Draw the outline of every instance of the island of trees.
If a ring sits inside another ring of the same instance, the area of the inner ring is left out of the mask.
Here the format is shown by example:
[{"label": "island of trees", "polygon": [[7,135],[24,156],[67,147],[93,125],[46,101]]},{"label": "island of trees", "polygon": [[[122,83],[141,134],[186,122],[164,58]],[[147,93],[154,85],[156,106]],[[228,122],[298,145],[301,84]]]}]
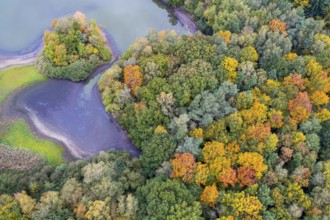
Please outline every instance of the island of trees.
[{"label": "island of trees", "polygon": [[56,19],[51,23],[52,31],[45,31],[43,39],[44,47],[37,59],[37,67],[39,71],[48,77],[67,79],[74,81],[80,81],[85,79],[99,66],[111,60],[112,55],[105,38],[100,28],[94,20],[88,21],[85,15],[78,11],[73,17],[67,17]]},{"label": "island of trees", "polygon": [[298,5],[304,1],[271,0],[259,1],[232,0],[216,1],[187,1],[171,1],[187,10],[205,29],[193,36],[180,36],[174,31],[151,32],[145,37],[137,40],[131,46],[110,69],[105,72],[99,82],[99,87],[106,110],[113,115],[142,153],[139,158],[131,159],[127,153],[113,152],[103,153],[89,160],[72,162],[57,167],[40,162],[34,168],[23,171],[8,170],[0,174],[0,215],[7,219],[155,219],[159,220],[192,219],[230,220],[235,219],[330,219],[330,74],[330,38],[322,15],[318,19],[305,17],[311,8]]}]

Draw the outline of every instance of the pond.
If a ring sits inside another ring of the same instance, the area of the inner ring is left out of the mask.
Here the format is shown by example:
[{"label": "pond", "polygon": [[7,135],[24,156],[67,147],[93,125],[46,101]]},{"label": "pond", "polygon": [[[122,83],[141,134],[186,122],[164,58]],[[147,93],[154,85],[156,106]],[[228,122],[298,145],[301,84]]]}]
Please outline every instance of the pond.
[{"label": "pond", "polygon": [[[179,23],[173,24],[171,16],[168,11],[158,6],[155,2],[148,0],[77,0],[73,1],[61,0],[31,0],[27,1],[19,0],[0,0],[0,27],[1,31],[0,40],[0,56],[15,56],[33,51],[40,45],[43,32],[54,18],[80,11],[86,14],[89,19],[94,19],[103,26],[113,46],[114,51],[119,54],[128,48],[131,43],[137,38],[146,35],[150,29],[161,30],[168,30],[173,29],[182,34],[189,32]],[[63,80],[49,79],[30,88],[26,89],[13,99],[12,110],[22,112],[39,132],[44,135],[62,142],[67,148],[69,153],[66,157],[84,158],[112,148],[129,151],[133,156],[137,156],[139,152],[130,141],[125,133],[111,116],[107,114],[99,97],[97,82],[105,68],[111,65],[99,69],[89,81],[81,83],[75,83]]]}]

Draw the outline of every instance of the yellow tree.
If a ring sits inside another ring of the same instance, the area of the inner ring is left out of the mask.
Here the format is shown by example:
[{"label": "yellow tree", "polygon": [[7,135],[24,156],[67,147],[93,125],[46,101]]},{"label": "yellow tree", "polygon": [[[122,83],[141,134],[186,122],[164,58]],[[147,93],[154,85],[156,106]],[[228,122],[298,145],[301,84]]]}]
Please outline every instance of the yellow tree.
[{"label": "yellow tree", "polygon": [[32,212],[35,208],[36,204],[36,201],[33,199],[28,195],[27,195],[25,191],[20,192],[22,193],[16,193],[15,196],[16,201],[19,203],[21,210],[22,213],[28,216],[31,216]]},{"label": "yellow tree", "polygon": [[201,128],[197,128],[192,130],[189,132],[189,134],[190,136],[196,138],[202,138],[203,136],[203,129]]},{"label": "yellow tree", "polygon": [[233,208],[232,209],[231,215],[233,215],[238,219],[262,219],[260,215],[259,214],[263,207],[262,203],[259,201],[258,197],[254,196],[247,195],[243,192],[239,192],[237,193],[229,192],[231,193],[227,193],[223,196],[221,201],[223,205]]},{"label": "yellow tree", "polygon": [[236,82],[237,73],[238,61],[234,58],[230,57],[226,57],[221,63],[222,67],[227,70],[229,74],[229,78],[232,82]]},{"label": "yellow tree", "polygon": [[329,103],[329,96],[323,91],[316,91],[312,93],[310,97],[313,102],[313,104],[318,105],[325,105]]},{"label": "yellow tree", "polygon": [[89,203],[88,211],[85,214],[84,218],[88,219],[89,220],[98,220],[107,219],[111,219],[111,212],[109,204],[107,202],[99,200],[97,200],[93,202],[92,201],[90,202]]},{"label": "yellow tree", "polygon": [[228,44],[230,43],[231,37],[231,32],[229,31],[222,31],[222,30],[218,32],[217,35],[221,38],[223,38],[225,43]]},{"label": "yellow tree", "polygon": [[299,56],[295,53],[291,53],[293,52],[286,54],[282,57],[286,60],[289,61],[291,61],[297,58]]},{"label": "yellow tree", "polygon": [[250,125],[254,124],[263,123],[267,120],[267,106],[258,102],[254,102],[253,106],[250,109],[244,110],[241,111],[240,114],[242,117],[246,125]]},{"label": "yellow tree", "polygon": [[307,74],[310,76],[317,74],[321,72],[322,72],[323,68],[315,59],[311,59],[307,65],[306,67],[307,71]]},{"label": "yellow tree", "polygon": [[327,72],[324,72],[322,71],[313,75],[308,79],[305,80],[305,83],[307,88],[309,92],[318,91],[322,91],[326,93],[329,93],[330,91],[330,77],[329,77]]},{"label": "yellow tree", "polygon": [[67,52],[66,48],[64,44],[59,44],[61,45],[56,46],[55,51],[55,56],[53,62],[54,60],[55,64],[59,65],[60,66],[64,66],[68,64],[67,59]]},{"label": "yellow tree", "polygon": [[319,113],[318,111],[315,115],[317,119],[318,118],[319,121],[322,122],[329,120],[330,120],[330,111],[327,109],[326,108],[322,109]]},{"label": "yellow tree", "polygon": [[219,196],[219,192],[215,184],[214,184],[210,186],[206,186],[205,188],[202,192],[200,196],[200,198],[201,202],[205,203],[210,206],[213,207],[214,207],[216,203]]},{"label": "yellow tree", "polygon": [[324,41],[322,42],[326,43],[327,46],[330,47],[330,37],[324,34],[316,34],[314,37],[315,42],[317,40]]},{"label": "yellow tree", "polygon": [[292,182],[294,183],[289,183],[289,184],[286,189],[286,200],[290,203],[295,203],[304,208],[307,209],[311,206],[311,201],[307,195],[306,195],[301,187],[297,182]]},{"label": "yellow tree", "polygon": [[197,164],[196,172],[194,178],[196,185],[200,186],[202,185],[206,185],[209,177],[210,173],[208,166],[205,164],[203,164],[199,162]]},{"label": "yellow tree", "polygon": [[249,61],[253,62],[258,61],[259,57],[259,56],[256,50],[253,46],[250,46],[243,48],[240,52],[241,59],[245,61]]},{"label": "yellow tree", "polygon": [[231,142],[225,146],[226,153],[229,158],[233,161],[236,161],[238,157],[238,153],[240,152],[240,147],[238,143],[236,142],[238,141],[235,141]]},{"label": "yellow tree", "polygon": [[205,163],[210,163],[215,160],[215,159],[219,157],[223,157],[225,154],[224,144],[216,141],[211,141],[213,142],[209,142],[205,143],[204,147],[202,151],[203,158]]},{"label": "yellow tree", "polygon": [[309,4],[309,0],[291,0],[297,8],[298,7],[300,6],[303,7],[303,8],[308,6]]},{"label": "yellow tree", "polygon": [[238,161],[236,162],[242,166],[248,167],[252,167],[256,172],[256,175],[259,180],[262,176],[262,172],[263,174],[267,169],[267,165],[264,164],[264,157],[258,153],[254,152],[243,152],[245,153],[240,153],[238,157]]}]

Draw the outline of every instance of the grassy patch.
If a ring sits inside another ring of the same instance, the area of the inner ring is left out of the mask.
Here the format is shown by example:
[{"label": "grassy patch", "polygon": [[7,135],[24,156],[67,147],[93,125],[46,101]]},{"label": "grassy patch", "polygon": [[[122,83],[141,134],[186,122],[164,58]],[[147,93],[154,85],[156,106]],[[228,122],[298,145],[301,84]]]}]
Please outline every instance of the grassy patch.
[{"label": "grassy patch", "polygon": [[36,69],[33,65],[29,65],[27,66],[13,67],[2,70],[0,70],[0,104],[4,101],[7,96],[15,90],[25,85],[30,84],[34,82],[40,81],[45,79]]},{"label": "grassy patch", "polygon": [[[7,144],[11,146],[25,149],[33,152],[46,158],[49,163],[54,164],[59,164],[63,162],[63,147],[56,144],[50,141],[46,140],[40,139],[33,134],[24,120],[16,120],[18,121],[11,122],[6,129],[5,133],[1,132],[2,129],[0,127],[0,142]],[[35,82],[41,81],[45,79],[45,77],[39,73],[33,65],[26,65],[28,66],[11,67],[0,71],[0,104],[13,92],[18,89]],[[1,121],[0,124],[1,127]]]},{"label": "grassy patch", "polygon": [[6,133],[1,139],[0,141],[11,146],[25,149],[33,152],[37,154],[45,157],[49,163],[54,164],[59,164],[63,162],[62,153],[63,155],[63,147],[52,142],[48,140],[44,140],[37,137],[32,133],[25,121],[21,119],[13,122],[9,127]]}]

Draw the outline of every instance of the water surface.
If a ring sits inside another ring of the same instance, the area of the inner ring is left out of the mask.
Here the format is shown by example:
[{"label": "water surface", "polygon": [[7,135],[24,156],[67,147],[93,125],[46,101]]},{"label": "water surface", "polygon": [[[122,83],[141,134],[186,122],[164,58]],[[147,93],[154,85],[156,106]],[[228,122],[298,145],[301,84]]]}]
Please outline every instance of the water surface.
[{"label": "water surface", "polygon": [[[174,29],[180,33],[188,33],[180,23],[174,25],[170,23],[169,15],[167,11],[158,7],[155,3],[149,0],[77,0],[73,1],[63,0],[28,0],[0,0],[0,27],[1,31],[0,40],[0,54],[11,54],[16,55],[25,53],[40,44],[43,31],[48,27],[52,19],[80,10],[90,18],[95,19],[98,23],[103,25],[111,41],[116,53],[124,51],[138,37],[145,36],[150,29],[162,30]],[[106,113],[103,105],[99,97],[96,85],[102,69],[89,82],[75,83],[63,80],[50,79],[24,91],[16,97],[13,109],[22,112],[28,116],[38,130],[45,135],[61,141],[66,145],[73,156],[79,158],[83,158],[111,148],[129,151],[132,155],[137,156],[138,152],[125,133],[118,125],[114,119]]]},{"label": "water surface", "polygon": [[72,14],[78,10],[86,14],[88,18],[94,19],[100,24],[104,25],[107,30],[111,33],[118,46],[121,51],[125,50],[130,43],[137,37],[144,36],[150,28],[158,30],[167,29],[174,29],[181,33],[186,31],[178,24],[173,26],[169,21],[169,15],[166,10],[161,9],[151,0],[46,0],[0,0],[0,28],[1,32],[0,39],[0,49],[1,53],[13,54],[24,53],[38,46],[42,37],[44,30],[48,28],[51,21],[55,18],[64,16],[68,14]]}]

